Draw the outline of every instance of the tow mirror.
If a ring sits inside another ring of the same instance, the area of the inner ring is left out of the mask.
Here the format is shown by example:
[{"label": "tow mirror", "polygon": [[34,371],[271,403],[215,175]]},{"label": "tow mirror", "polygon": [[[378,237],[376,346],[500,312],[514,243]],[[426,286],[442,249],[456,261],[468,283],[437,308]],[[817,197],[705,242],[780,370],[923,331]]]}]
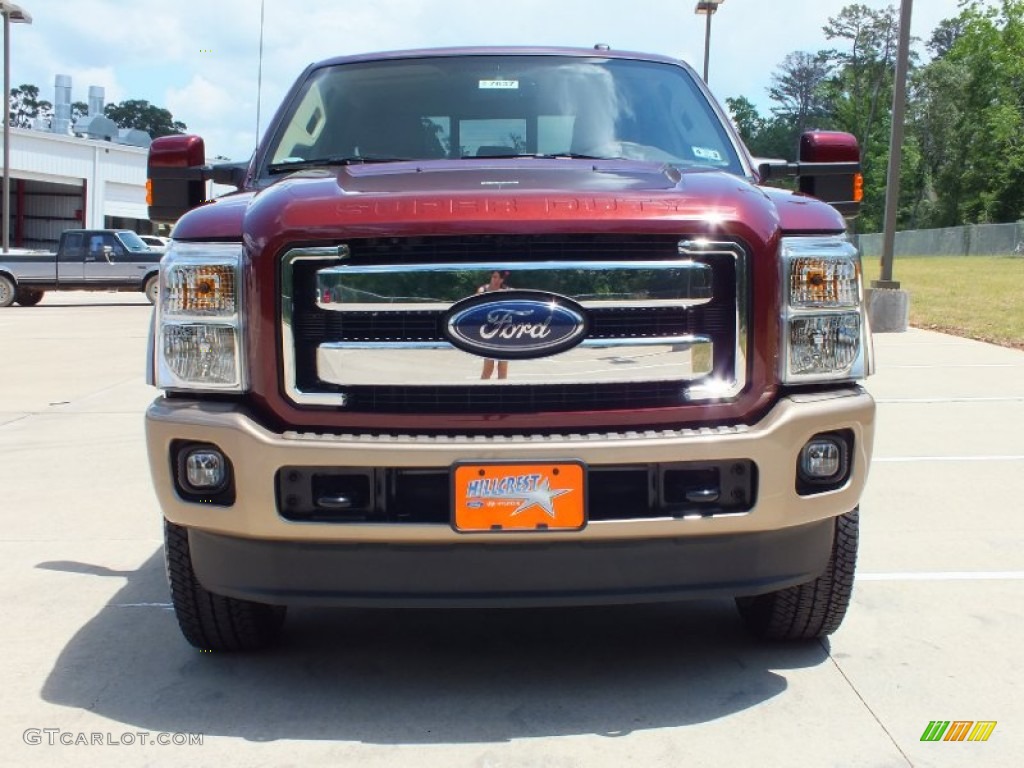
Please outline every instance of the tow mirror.
[{"label": "tow mirror", "polygon": [[148,161],[147,199],[149,218],[157,222],[173,222],[186,212],[206,201],[206,186],[205,147],[202,137],[191,135],[172,135],[155,139],[150,146]]},{"label": "tow mirror", "polygon": [[800,144],[799,161],[795,163],[769,161],[761,163],[758,170],[762,180],[784,177],[797,177],[800,191],[830,204],[847,218],[854,218],[858,215],[863,197],[863,177],[861,173],[860,150],[856,137],[849,133],[832,131],[813,131],[802,134]]}]

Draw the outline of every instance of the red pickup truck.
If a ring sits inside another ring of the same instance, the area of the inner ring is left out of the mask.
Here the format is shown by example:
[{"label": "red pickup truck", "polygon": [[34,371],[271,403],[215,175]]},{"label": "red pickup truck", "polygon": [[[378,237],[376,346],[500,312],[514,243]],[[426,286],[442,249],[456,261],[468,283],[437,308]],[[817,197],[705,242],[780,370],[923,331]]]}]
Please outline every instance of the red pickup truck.
[{"label": "red pickup truck", "polygon": [[[874,402],[857,382],[872,372],[872,347],[863,304],[860,260],[844,229],[858,205],[858,146],[849,134],[815,132],[803,136],[799,162],[756,162],[693,69],[667,57],[604,50],[491,48],[397,52],[337,58],[309,66],[291,89],[249,164],[208,167],[200,137],[176,136],[155,140],[150,153],[151,217],[178,221],[161,267],[149,378],[162,392],[146,413],[148,452],[164,520],[172,601],[184,636],[199,649],[252,649],[275,641],[288,605],[431,606],[607,604],[733,596],[748,627],[762,639],[805,639],[833,632],[847,611],[854,576],[860,499],[871,459]],[[205,180],[230,181],[238,192],[204,201]],[[776,176],[797,177],[798,192],[763,185]]]}]

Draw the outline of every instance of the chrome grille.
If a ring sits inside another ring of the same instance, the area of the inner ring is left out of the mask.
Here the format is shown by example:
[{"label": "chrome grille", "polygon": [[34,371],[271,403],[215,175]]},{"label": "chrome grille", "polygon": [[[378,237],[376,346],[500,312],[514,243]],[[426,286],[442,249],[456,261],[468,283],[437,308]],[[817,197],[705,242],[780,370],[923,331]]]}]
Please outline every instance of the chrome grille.
[{"label": "chrome grille", "polygon": [[[286,394],[299,405],[340,407],[353,412],[422,413],[508,413],[611,410],[674,407],[687,402],[734,397],[746,383],[742,325],[747,302],[745,251],[737,244],[682,240],[677,236],[562,235],[558,236],[484,236],[351,240],[341,247],[292,249],[282,257],[283,296],[282,336]],[[493,270],[510,270],[513,280],[572,297],[585,307],[591,322],[587,337],[577,348],[538,360],[514,361],[507,380],[479,380],[481,358],[456,349],[444,337],[447,308]]]}]

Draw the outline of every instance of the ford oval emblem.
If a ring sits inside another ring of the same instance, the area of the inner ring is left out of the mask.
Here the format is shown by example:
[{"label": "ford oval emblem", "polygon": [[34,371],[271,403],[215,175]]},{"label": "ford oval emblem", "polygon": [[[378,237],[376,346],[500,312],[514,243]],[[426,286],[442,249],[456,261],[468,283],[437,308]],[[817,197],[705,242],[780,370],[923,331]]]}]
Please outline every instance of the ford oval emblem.
[{"label": "ford oval emblem", "polygon": [[446,316],[444,330],[449,341],[459,349],[481,357],[509,360],[540,358],[560,353],[577,345],[584,339],[589,327],[588,317],[583,307],[566,297],[538,291],[518,290],[504,290],[480,294],[460,301],[453,305]]}]

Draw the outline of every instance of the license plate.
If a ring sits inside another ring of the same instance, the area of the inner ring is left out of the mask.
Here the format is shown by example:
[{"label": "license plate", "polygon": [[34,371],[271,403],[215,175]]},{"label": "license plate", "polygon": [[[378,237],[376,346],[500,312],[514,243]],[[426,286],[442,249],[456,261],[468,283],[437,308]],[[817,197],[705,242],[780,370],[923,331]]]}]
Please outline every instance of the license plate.
[{"label": "license plate", "polygon": [[540,463],[523,462],[519,463],[461,463],[453,466],[452,479],[453,501],[452,524],[454,529],[461,532],[542,531],[579,530],[586,526],[586,509],[585,466],[579,462]]}]

